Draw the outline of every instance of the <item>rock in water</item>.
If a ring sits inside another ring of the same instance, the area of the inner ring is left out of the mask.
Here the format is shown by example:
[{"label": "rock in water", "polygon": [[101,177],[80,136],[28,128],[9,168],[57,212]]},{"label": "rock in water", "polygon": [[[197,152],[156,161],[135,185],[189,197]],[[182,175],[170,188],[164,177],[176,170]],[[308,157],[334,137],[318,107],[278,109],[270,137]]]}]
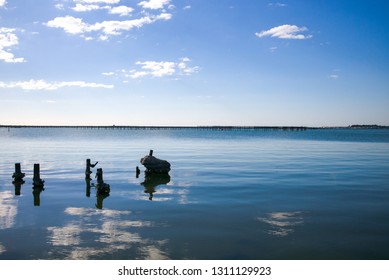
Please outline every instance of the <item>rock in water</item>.
[{"label": "rock in water", "polygon": [[161,174],[167,174],[170,170],[170,164],[168,161],[159,159],[151,155],[147,155],[140,160],[140,163],[145,166],[146,170],[145,169],[145,173],[150,174],[154,173]]}]

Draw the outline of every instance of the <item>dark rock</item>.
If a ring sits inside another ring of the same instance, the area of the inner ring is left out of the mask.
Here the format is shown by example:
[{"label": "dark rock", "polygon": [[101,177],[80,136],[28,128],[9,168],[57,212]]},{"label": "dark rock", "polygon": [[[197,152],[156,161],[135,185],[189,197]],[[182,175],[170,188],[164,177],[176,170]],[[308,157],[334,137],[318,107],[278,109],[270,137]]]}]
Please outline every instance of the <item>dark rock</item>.
[{"label": "dark rock", "polygon": [[170,170],[171,165],[168,161],[159,159],[151,155],[147,155],[140,160],[140,163],[145,166],[146,170],[145,171],[146,174],[150,174],[154,173],[161,174],[167,174]]}]

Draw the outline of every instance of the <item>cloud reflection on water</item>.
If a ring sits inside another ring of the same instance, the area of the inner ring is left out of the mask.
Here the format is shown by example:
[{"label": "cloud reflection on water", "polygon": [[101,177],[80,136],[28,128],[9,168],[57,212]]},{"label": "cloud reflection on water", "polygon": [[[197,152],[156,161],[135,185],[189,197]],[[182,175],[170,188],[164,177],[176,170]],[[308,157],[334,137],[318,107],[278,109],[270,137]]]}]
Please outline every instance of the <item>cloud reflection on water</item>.
[{"label": "cloud reflection on water", "polygon": [[269,225],[271,229],[267,230],[268,234],[283,237],[287,236],[295,231],[295,227],[304,223],[302,215],[302,212],[298,211],[293,212],[275,212],[269,213],[264,217],[258,217],[257,220],[261,222],[265,223]]},{"label": "cloud reflection on water", "polygon": [[84,208],[70,207],[63,211],[74,219],[64,226],[54,227],[48,227],[50,243],[56,247],[49,254],[54,258],[59,258],[58,253],[62,259],[89,259],[106,258],[107,255],[117,255],[121,251],[131,250],[136,252],[136,259],[169,259],[168,255],[160,248],[168,242],[166,240],[158,241],[143,238],[139,233],[129,231],[143,228],[152,227],[153,223],[149,221],[133,220],[129,220],[128,217],[132,211],[114,210],[107,209],[101,210]]},{"label": "cloud reflection on water", "polygon": [[11,228],[13,227],[15,222],[15,218],[17,215],[18,211],[17,204],[17,200],[14,200],[14,196],[12,192],[10,191],[2,191],[4,192],[0,192],[0,229],[6,229]]},{"label": "cloud reflection on water", "polygon": [[5,252],[6,252],[6,250],[4,246],[0,243],[0,255]]}]

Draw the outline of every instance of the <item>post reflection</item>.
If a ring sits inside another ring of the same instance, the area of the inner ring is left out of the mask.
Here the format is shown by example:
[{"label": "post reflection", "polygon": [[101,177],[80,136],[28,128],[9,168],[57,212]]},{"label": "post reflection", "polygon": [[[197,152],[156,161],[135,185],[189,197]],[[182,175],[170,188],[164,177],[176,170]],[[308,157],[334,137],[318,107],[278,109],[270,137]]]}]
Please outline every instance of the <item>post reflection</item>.
[{"label": "post reflection", "polygon": [[40,196],[41,192],[45,190],[43,187],[39,186],[34,186],[33,188],[33,192],[32,192],[33,194],[34,206],[40,206]]},{"label": "post reflection", "polygon": [[149,196],[149,200],[153,200],[154,194],[156,192],[156,188],[160,185],[165,185],[169,183],[171,178],[170,178],[169,174],[146,174],[145,177],[144,182],[141,183],[142,186],[144,186],[144,193],[147,193]]},{"label": "post reflection", "polygon": [[110,185],[104,182],[103,177],[103,170],[102,168],[98,168],[96,172],[95,179],[96,177],[96,184],[95,184],[91,182],[92,180],[90,176],[91,172],[90,168],[92,168],[96,166],[98,162],[94,163],[96,164],[91,164],[90,159],[87,159],[86,162],[85,180],[86,188],[86,197],[90,197],[92,187],[95,188],[96,192],[96,200],[95,207],[98,209],[103,209],[103,202],[110,194]]},{"label": "post reflection", "polygon": [[91,186],[92,188],[91,184],[91,180],[90,178],[86,178],[85,180],[86,188],[86,197],[90,197],[91,193]]},{"label": "post reflection", "polygon": [[14,185],[15,195],[16,196],[20,196],[21,194],[21,186],[26,182],[23,180],[19,181],[13,181],[12,184]]}]

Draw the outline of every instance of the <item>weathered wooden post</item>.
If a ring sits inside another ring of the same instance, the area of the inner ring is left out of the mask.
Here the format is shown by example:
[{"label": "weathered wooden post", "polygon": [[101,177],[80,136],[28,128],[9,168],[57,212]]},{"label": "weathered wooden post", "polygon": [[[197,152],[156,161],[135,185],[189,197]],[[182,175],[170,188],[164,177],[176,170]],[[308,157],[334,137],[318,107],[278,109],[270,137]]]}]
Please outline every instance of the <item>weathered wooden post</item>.
[{"label": "weathered wooden post", "polygon": [[13,174],[12,179],[13,177],[15,181],[20,181],[25,177],[25,173],[22,173],[21,170],[21,164],[19,163],[15,163],[15,172]]},{"label": "weathered wooden post", "polygon": [[97,161],[95,164],[91,164],[91,160],[90,159],[86,159],[86,168],[85,173],[86,179],[90,179],[90,174],[92,173],[91,168],[94,168],[98,163]]},{"label": "weathered wooden post", "polygon": [[95,176],[97,179],[97,183],[98,185],[102,184],[100,185],[104,184],[103,177],[103,173],[102,168],[98,168],[96,172],[96,176]]},{"label": "weathered wooden post", "polygon": [[40,165],[38,164],[34,164],[34,168],[33,183],[34,187],[43,187],[44,185],[44,179],[43,181],[40,177]]},{"label": "weathered wooden post", "polygon": [[149,155],[150,157],[153,156],[153,150],[150,150]]},{"label": "weathered wooden post", "polygon": [[108,196],[110,192],[110,185],[105,183],[104,184],[103,176],[103,172],[102,168],[98,168],[96,173],[97,183],[96,187],[97,189],[97,195],[104,195]]},{"label": "weathered wooden post", "polygon": [[136,166],[136,178],[139,178],[140,172],[140,170],[138,166]]},{"label": "weathered wooden post", "polygon": [[21,172],[21,164],[19,163],[15,163],[15,172],[16,174],[20,174]]}]

